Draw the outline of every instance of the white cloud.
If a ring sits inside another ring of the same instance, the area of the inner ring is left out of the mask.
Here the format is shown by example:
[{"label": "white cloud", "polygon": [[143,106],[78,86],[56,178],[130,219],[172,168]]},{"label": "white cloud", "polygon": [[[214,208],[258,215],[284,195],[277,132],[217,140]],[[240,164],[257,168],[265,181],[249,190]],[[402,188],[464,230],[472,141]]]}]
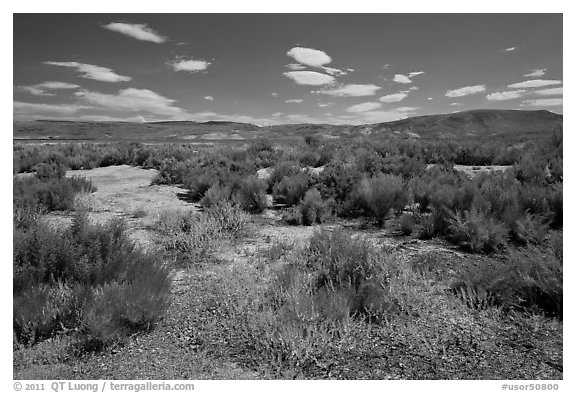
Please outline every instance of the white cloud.
[{"label": "white cloud", "polygon": [[538,90],[533,91],[534,94],[549,96],[550,95],[563,95],[563,87],[559,87],[557,88],[553,88]]},{"label": "white cloud", "polygon": [[272,92],[271,95],[273,97],[278,97],[278,93],[276,92]]},{"label": "white cloud", "polygon": [[376,91],[381,89],[381,87],[371,84],[349,84],[345,85],[331,89],[316,91],[316,93],[325,94],[334,96],[347,97],[370,96],[376,94]]},{"label": "white cloud", "polygon": [[525,106],[535,106],[539,107],[544,106],[562,106],[563,104],[563,99],[561,98],[553,98],[551,99],[543,99],[527,100],[523,101],[522,105]]},{"label": "white cloud", "polygon": [[527,90],[511,90],[509,91],[505,91],[492,93],[487,95],[486,98],[491,101],[500,101],[514,99],[521,98],[526,91]]},{"label": "white cloud", "polygon": [[320,67],[325,65],[331,63],[332,59],[324,52],[316,49],[299,47],[294,47],[287,52],[287,55],[295,59],[299,63],[313,67]]},{"label": "white cloud", "polygon": [[333,105],[335,104],[333,103],[330,102],[326,103],[318,103],[318,106],[323,108],[332,106]]},{"label": "white cloud", "polygon": [[302,70],[306,69],[307,68],[303,65],[298,63],[292,63],[285,66],[291,70],[295,71]]},{"label": "white cloud", "polygon": [[502,50],[505,52],[511,52],[516,50],[518,48],[516,47],[509,47]]},{"label": "white cloud", "polygon": [[274,117],[278,117],[282,115],[284,113],[280,112],[277,112],[271,115]]},{"label": "white cloud", "polygon": [[302,103],[303,101],[303,99],[289,99],[284,101],[287,103]]},{"label": "white cloud", "polygon": [[205,96],[204,99],[208,101],[212,101],[214,100],[213,96]]},{"label": "white cloud", "polygon": [[393,79],[394,82],[403,84],[407,84],[412,83],[412,81],[408,76],[401,74],[396,74]]},{"label": "white cloud", "polygon": [[300,85],[310,85],[314,86],[327,85],[334,84],[336,81],[334,77],[328,75],[313,71],[291,71],[283,73],[285,76],[293,80]]},{"label": "white cloud", "polygon": [[362,113],[362,123],[377,123],[386,122],[404,119],[408,117],[407,113],[393,110],[394,111],[374,111],[366,112]]},{"label": "white cloud", "polygon": [[44,64],[70,68],[74,68],[81,73],[81,77],[100,81],[113,83],[118,82],[130,81],[133,78],[126,76],[124,76],[117,74],[112,70],[108,68],[89,64],[74,62],[59,62],[45,61]]},{"label": "white cloud", "polygon": [[412,78],[419,75],[425,74],[426,73],[422,71],[418,71],[416,72],[410,72],[408,75],[409,78]]},{"label": "white cloud", "polygon": [[399,102],[405,99],[408,95],[406,92],[398,92],[400,93],[389,94],[391,95],[382,96],[379,100],[382,102],[390,103],[395,102]]},{"label": "white cloud", "polygon": [[55,96],[56,94],[47,92],[43,89],[39,88],[36,84],[35,86],[17,86],[15,87],[19,90],[25,91],[33,95],[38,96]]},{"label": "white cloud", "polygon": [[451,106],[460,106],[464,105],[462,103],[454,102],[449,105]]},{"label": "white cloud", "polygon": [[167,40],[145,24],[134,24],[118,22],[113,22],[103,26],[105,28],[111,31],[117,32],[125,35],[129,36],[138,40],[147,41],[157,43],[163,43]]},{"label": "white cloud", "polygon": [[358,113],[372,111],[381,107],[381,104],[377,102],[366,102],[361,104],[353,105],[346,109],[347,112]]},{"label": "white cloud", "polygon": [[433,97],[428,97],[427,100],[431,101],[432,99],[433,101]]},{"label": "white cloud", "polygon": [[173,105],[175,100],[164,97],[150,90],[133,88],[119,90],[118,94],[107,94],[90,91],[85,91],[83,96],[79,98],[84,102],[103,108],[116,111],[148,112],[157,115],[171,117],[185,113],[179,108]]},{"label": "white cloud", "polygon": [[450,97],[460,97],[479,93],[485,91],[486,89],[485,85],[477,85],[473,86],[468,86],[452,90],[448,90],[445,95],[445,96]]},{"label": "white cloud", "polygon": [[547,70],[548,69],[532,69],[530,73],[523,75],[526,77],[539,77],[544,76]]},{"label": "white cloud", "polygon": [[385,64],[381,67],[384,69],[387,69],[391,67],[391,65],[389,64]]},{"label": "white cloud", "polygon": [[550,80],[532,79],[534,80],[529,80],[522,82],[511,84],[507,86],[510,88],[532,88],[541,87],[560,84],[563,82],[559,80]]},{"label": "white cloud", "polygon": [[55,116],[59,117],[64,116],[70,116],[76,114],[79,110],[89,108],[89,107],[73,104],[54,104],[30,103],[15,101],[13,104],[14,117],[22,119],[38,119]]},{"label": "white cloud", "polygon": [[415,107],[399,107],[395,109],[396,111],[401,112],[411,113],[416,111],[417,110],[421,108]]},{"label": "white cloud", "polygon": [[168,63],[175,71],[179,71],[196,72],[206,70],[211,63],[203,60],[196,60],[192,59],[188,60],[181,59],[179,60],[175,60],[169,63]]},{"label": "white cloud", "polygon": [[39,96],[55,96],[55,94],[47,92],[46,90],[58,90],[75,89],[81,87],[78,85],[64,82],[52,81],[47,81],[35,85],[29,86],[17,86],[18,89],[29,92],[31,94]]},{"label": "white cloud", "polygon": [[54,81],[48,81],[35,85],[36,87],[52,90],[58,90],[63,89],[61,90],[72,89],[76,89],[80,87],[79,85],[64,82]]},{"label": "white cloud", "polygon": [[348,72],[336,68],[326,67],[322,67],[323,70],[327,73],[331,75],[337,75],[339,76],[348,74]]}]

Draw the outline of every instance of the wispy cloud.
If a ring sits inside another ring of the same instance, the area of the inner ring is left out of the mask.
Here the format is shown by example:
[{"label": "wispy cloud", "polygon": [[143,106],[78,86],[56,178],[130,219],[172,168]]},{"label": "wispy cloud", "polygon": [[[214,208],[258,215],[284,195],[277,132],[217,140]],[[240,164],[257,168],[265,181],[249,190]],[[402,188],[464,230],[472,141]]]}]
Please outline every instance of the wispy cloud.
[{"label": "wispy cloud", "polygon": [[174,105],[175,100],[167,98],[157,93],[147,89],[128,88],[120,90],[117,94],[108,94],[91,91],[84,91],[84,95],[80,98],[83,102],[106,109],[116,111],[143,112],[169,117],[184,114],[182,110]]},{"label": "wispy cloud", "polygon": [[510,88],[521,88],[519,89],[526,88],[534,88],[560,84],[563,82],[559,80],[552,80],[532,79],[534,80],[529,80],[522,82],[511,84],[507,86]]},{"label": "wispy cloud", "polygon": [[553,88],[538,90],[533,91],[534,94],[542,95],[546,96],[557,95],[563,95],[563,87],[559,87],[557,88]]},{"label": "wispy cloud", "polygon": [[331,63],[332,59],[324,52],[320,50],[310,48],[298,47],[294,47],[287,52],[287,55],[295,59],[299,63],[309,66],[314,67],[321,67],[327,64]]},{"label": "wispy cloud", "polygon": [[527,100],[523,101],[522,105],[525,106],[536,107],[563,106],[563,98],[553,98],[549,99],[541,99]]},{"label": "wispy cloud", "polygon": [[213,101],[214,99],[214,97],[212,96],[205,96],[204,99],[208,101]]},{"label": "wispy cloud", "polygon": [[315,86],[326,85],[330,85],[336,83],[336,79],[332,76],[313,71],[291,71],[283,73],[285,76],[291,79],[300,85],[310,85]]},{"label": "wispy cloud", "polygon": [[486,91],[486,86],[484,85],[475,85],[473,86],[467,86],[460,88],[452,90],[448,90],[445,94],[445,96],[450,97],[460,97],[475,94]]},{"label": "wispy cloud", "polygon": [[39,119],[56,116],[56,117],[69,116],[76,114],[79,111],[83,109],[90,108],[85,106],[73,104],[56,104],[30,103],[16,101],[13,104],[14,117],[21,119]]},{"label": "wispy cloud", "polygon": [[348,71],[344,71],[340,69],[329,67],[322,67],[323,70],[327,73],[331,75],[335,75],[340,76],[349,74],[348,73]]},{"label": "wispy cloud", "polygon": [[530,73],[523,75],[526,77],[540,77],[544,76],[547,70],[548,69],[534,69],[529,72]]},{"label": "wispy cloud", "polygon": [[408,93],[404,92],[401,92],[392,94],[380,97],[379,101],[387,103],[399,102],[405,99],[408,95]]},{"label": "wispy cloud", "polygon": [[348,112],[357,113],[372,111],[381,107],[381,104],[377,102],[366,102],[364,103],[358,104],[351,106],[345,110]]},{"label": "wispy cloud", "polygon": [[303,99],[289,99],[284,101],[287,103],[302,103],[303,101]]},{"label": "wispy cloud", "polygon": [[289,63],[291,64],[287,64],[286,67],[293,71],[302,70],[306,69],[306,66],[303,65],[298,63]]},{"label": "wispy cloud", "polygon": [[272,92],[271,95],[273,97],[278,97],[278,93],[276,92]]},{"label": "wispy cloud", "polygon": [[73,68],[80,73],[82,78],[91,79],[99,81],[114,83],[119,82],[124,82],[132,80],[132,78],[127,76],[119,75],[109,68],[88,64],[76,62],[63,62],[45,61],[44,64],[62,67]]},{"label": "wispy cloud", "polygon": [[327,89],[318,91],[316,93],[324,94],[333,96],[348,97],[370,96],[375,95],[377,91],[382,88],[373,84],[348,84],[331,89]]},{"label": "wispy cloud", "polygon": [[147,41],[157,43],[162,43],[166,42],[166,38],[162,36],[152,29],[145,24],[135,24],[119,22],[113,22],[103,26],[106,29],[123,34],[141,41]]},{"label": "wispy cloud", "polygon": [[515,99],[520,98],[523,96],[526,91],[527,90],[512,90],[508,91],[505,91],[492,93],[487,95],[486,98],[491,101],[499,101]]},{"label": "wispy cloud", "polygon": [[16,86],[17,89],[21,90],[26,91],[31,94],[39,96],[54,96],[56,95],[45,90],[59,90],[76,89],[80,87],[79,85],[64,82],[52,81],[47,81],[35,85],[29,86]]},{"label": "wispy cloud", "polygon": [[206,70],[211,63],[207,61],[203,60],[199,60],[191,59],[188,60],[184,59],[179,59],[167,63],[176,71],[197,72],[201,71]]},{"label": "wispy cloud", "polygon": [[517,50],[517,47],[515,46],[511,47],[509,47],[502,50],[502,51],[507,53],[510,52]]}]

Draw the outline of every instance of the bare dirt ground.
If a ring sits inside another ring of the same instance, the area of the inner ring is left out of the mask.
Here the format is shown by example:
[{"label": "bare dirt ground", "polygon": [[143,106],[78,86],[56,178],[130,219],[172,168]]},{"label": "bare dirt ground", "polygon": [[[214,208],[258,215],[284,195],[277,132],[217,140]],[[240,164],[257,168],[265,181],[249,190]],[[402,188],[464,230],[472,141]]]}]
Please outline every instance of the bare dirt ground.
[{"label": "bare dirt ground", "polygon": [[[78,208],[86,209],[91,220],[97,223],[103,223],[114,218],[122,218],[127,222],[129,234],[136,243],[146,247],[152,245],[151,232],[148,228],[162,212],[177,211],[197,211],[198,207],[179,198],[179,194],[183,194],[187,191],[181,187],[162,185],[150,185],[158,170],[137,168],[125,165],[96,168],[89,170],[78,170],[68,171],[66,177],[84,177],[90,180],[97,188],[97,192],[84,194],[77,197],[76,203]],[[72,213],[53,213],[48,216],[49,221],[59,225],[66,225],[72,222]]]}]

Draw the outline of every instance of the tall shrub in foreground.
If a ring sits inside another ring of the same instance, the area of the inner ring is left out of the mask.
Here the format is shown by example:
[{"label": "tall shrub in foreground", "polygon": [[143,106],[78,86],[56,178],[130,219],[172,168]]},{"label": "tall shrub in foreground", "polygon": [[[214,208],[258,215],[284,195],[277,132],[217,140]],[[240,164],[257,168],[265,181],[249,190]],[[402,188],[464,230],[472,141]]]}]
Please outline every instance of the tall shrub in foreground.
[{"label": "tall shrub in foreground", "polygon": [[360,183],[357,193],[357,202],[367,213],[377,221],[378,225],[382,226],[391,210],[400,210],[408,203],[408,195],[401,177],[388,174],[381,174],[372,178],[364,178]]}]

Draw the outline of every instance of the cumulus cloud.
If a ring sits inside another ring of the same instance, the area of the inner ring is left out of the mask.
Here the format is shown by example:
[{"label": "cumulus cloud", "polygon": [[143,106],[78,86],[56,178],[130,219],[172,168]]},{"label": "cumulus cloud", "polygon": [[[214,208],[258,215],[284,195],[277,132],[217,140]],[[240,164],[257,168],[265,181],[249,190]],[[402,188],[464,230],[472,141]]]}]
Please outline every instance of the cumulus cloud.
[{"label": "cumulus cloud", "polygon": [[563,104],[563,99],[561,98],[553,98],[551,99],[545,99],[525,100],[522,104],[523,106],[540,107],[547,106],[545,107],[552,106],[562,106]]},{"label": "cumulus cloud", "polygon": [[382,102],[388,103],[399,102],[405,99],[408,95],[408,93],[404,92],[401,92],[397,93],[391,94],[384,96],[382,96],[379,100]]},{"label": "cumulus cloud", "polygon": [[77,69],[75,70],[80,73],[82,78],[83,78],[112,83],[129,81],[133,78],[117,74],[112,70],[108,68],[89,64],[74,62],[61,62],[45,61],[44,64]]},{"label": "cumulus cloud", "polygon": [[79,98],[84,102],[99,107],[117,111],[146,112],[157,115],[170,117],[183,114],[181,109],[173,105],[175,100],[167,98],[152,91],[147,89],[128,88],[120,90],[117,94],[107,94],[91,91],[85,91],[83,96]]},{"label": "cumulus cloud", "polygon": [[473,86],[468,86],[452,90],[448,90],[445,95],[445,96],[450,97],[460,97],[475,94],[486,91],[486,86],[484,85],[475,85]]},{"label": "cumulus cloud", "polygon": [[204,99],[208,101],[212,101],[214,100],[213,96],[205,96]]},{"label": "cumulus cloud", "polygon": [[334,77],[321,73],[313,71],[291,71],[283,73],[285,76],[293,80],[300,85],[311,85],[315,86],[326,85],[334,84],[336,81]]},{"label": "cumulus cloud", "polygon": [[514,99],[521,98],[526,91],[527,90],[511,90],[509,91],[505,91],[492,93],[487,95],[486,98],[491,101],[500,101]]},{"label": "cumulus cloud", "polygon": [[160,35],[152,29],[145,24],[136,24],[117,22],[113,22],[103,26],[106,29],[123,34],[141,41],[147,41],[157,43],[164,43],[166,40],[166,38]]},{"label": "cumulus cloud", "polygon": [[303,99],[289,99],[284,101],[287,103],[302,103],[303,101]]},{"label": "cumulus cloud", "polygon": [[328,89],[317,91],[315,92],[317,93],[343,97],[349,97],[368,96],[375,95],[377,91],[381,89],[381,87],[371,84],[350,84],[337,87],[332,89]]},{"label": "cumulus cloud", "polygon": [[535,79],[531,79],[533,80],[529,80],[522,82],[516,83],[508,85],[509,88],[520,88],[518,89],[527,88],[534,88],[560,84],[563,82],[559,80],[549,80]]},{"label": "cumulus cloud", "polygon": [[529,72],[530,73],[523,75],[526,77],[540,77],[544,76],[547,70],[548,69],[534,69]]},{"label": "cumulus cloud", "polygon": [[188,60],[183,59],[179,59],[168,63],[175,71],[179,71],[196,72],[206,70],[211,63],[203,60],[196,60],[192,59]]},{"label": "cumulus cloud", "polygon": [[511,52],[516,50],[518,48],[516,47],[509,47],[504,49],[503,48],[503,52]]},{"label": "cumulus cloud", "polygon": [[377,102],[366,102],[361,104],[353,105],[346,109],[347,112],[358,113],[372,111],[381,107],[381,104]]},{"label": "cumulus cloud", "polygon": [[310,48],[298,47],[294,47],[287,52],[287,55],[295,59],[299,63],[309,66],[314,67],[321,67],[327,64],[331,63],[332,59],[325,52],[318,50]]},{"label": "cumulus cloud", "polygon": [[407,84],[412,83],[412,81],[408,76],[401,74],[396,74],[393,79],[394,82],[403,84]]},{"label": "cumulus cloud", "polygon": [[544,96],[555,95],[563,95],[563,87],[559,87],[557,88],[553,88],[538,90],[533,91],[533,93],[540,95],[546,95]]}]

